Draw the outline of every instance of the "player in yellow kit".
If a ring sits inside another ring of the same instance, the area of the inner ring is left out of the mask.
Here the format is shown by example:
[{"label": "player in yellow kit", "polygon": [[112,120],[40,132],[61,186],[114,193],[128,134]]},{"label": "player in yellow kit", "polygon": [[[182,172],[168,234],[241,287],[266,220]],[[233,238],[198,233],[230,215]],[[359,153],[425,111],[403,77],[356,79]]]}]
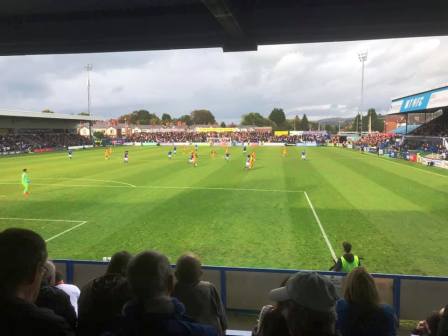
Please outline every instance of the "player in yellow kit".
[{"label": "player in yellow kit", "polygon": [[256,156],[255,152],[252,152],[250,155],[249,163],[249,167],[251,170],[254,166],[255,160],[256,160]]},{"label": "player in yellow kit", "polygon": [[285,157],[288,155],[288,151],[286,147],[285,146],[282,150],[282,156]]}]

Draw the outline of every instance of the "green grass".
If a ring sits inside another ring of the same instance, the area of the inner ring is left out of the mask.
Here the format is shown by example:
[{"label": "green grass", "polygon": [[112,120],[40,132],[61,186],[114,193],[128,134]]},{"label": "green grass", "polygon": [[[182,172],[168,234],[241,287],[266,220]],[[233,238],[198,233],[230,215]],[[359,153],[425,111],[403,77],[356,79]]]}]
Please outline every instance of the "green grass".
[{"label": "green grass", "polygon": [[[364,262],[370,272],[448,275],[448,175],[446,171],[336,148],[307,148],[309,160],[301,162],[298,148],[289,148],[289,157],[281,157],[280,148],[258,148],[255,170],[244,171],[244,157],[240,148],[232,148],[232,161],[224,162],[222,148],[218,149],[218,158],[209,158],[209,147],[199,148],[199,165],[196,169],[187,163],[187,155],[180,150],[173,160],[167,160],[167,148],[143,148],[131,147],[129,165],[122,163],[123,148],[115,149],[111,160],[105,161],[102,150],[75,151],[73,160],[68,160],[65,152],[0,158],[0,217],[36,219],[41,221],[8,220],[0,219],[0,229],[13,226],[31,228],[47,239],[84,221],[87,223],[52,240],[47,244],[51,258],[98,259],[123,249],[135,252],[145,249],[157,249],[168,255],[173,262],[183,252],[192,251],[201,256],[205,264],[216,265],[327,270],[330,266],[331,255],[303,192],[307,193],[335,250],[339,255],[341,242],[347,239],[353,243],[355,252],[364,258]],[[31,196],[25,201],[19,181],[21,170],[27,167],[32,181]],[[44,219],[61,219],[81,222],[51,222]]]}]

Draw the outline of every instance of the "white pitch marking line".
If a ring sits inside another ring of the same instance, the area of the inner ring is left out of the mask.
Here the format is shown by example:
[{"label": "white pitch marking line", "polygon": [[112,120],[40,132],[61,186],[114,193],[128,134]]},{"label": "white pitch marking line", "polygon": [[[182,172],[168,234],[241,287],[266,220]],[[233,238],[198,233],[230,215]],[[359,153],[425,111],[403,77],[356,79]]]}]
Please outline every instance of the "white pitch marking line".
[{"label": "white pitch marking line", "polygon": [[[180,189],[203,190],[213,190],[236,191],[242,191],[265,192],[272,192],[295,193],[303,193],[303,190],[293,190],[271,189],[242,188],[213,187],[204,187],[182,186],[153,186],[149,185],[145,186],[134,186],[133,184],[132,188],[151,189]],[[71,187],[76,187],[99,188],[126,188],[132,186],[122,185],[99,185],[77,184],[60,184],[56,183],[52,184],[36,183],[31,184],[34,185],[40,186]],[[0,182],[0,185],[19,185],[19,183]]]},{"label": "white pitch marking line", "polygon": [[77,228],[82,226],[88,222],[86,221],[82,221],[82,222],[64,231],[49,238],[44,241],[47,242],[47,243],[54,239],[55,239]]},{"label": "white pitch marking line", "polygon": [[126,186],[135,187],[133,188],[137,187],[133,184],[128,183],[120,181],[110,180],[99,179],[81,178],[69,178],[59,177],[55,177],[53,178],[37,178],[34,180],[57,180],[55,179],[63,180],[82,181],[104,182],[108,183],[112,183],[121,184]]},{"label": "white pitch marking line", "polygon": [[77,223],[79,223],[53,236],[45,240],[45,242],[48,242],[61,236],[87,223],[87,221],[72,220],[54,219],[46,219],[26,218],[18,218],[4,217],[0,217],[0,220],[8,220],[29,221],[33,221],[54,222],[60,222]]},{"label": "white pitch marking line", "polygon": [[312,211],[318,225],[320,229],[324,239],[332,256],[333,260],[337,261],[337,257],[332,246],[324,229],[311,201],[306,191],[304,191],[304,194]]}]

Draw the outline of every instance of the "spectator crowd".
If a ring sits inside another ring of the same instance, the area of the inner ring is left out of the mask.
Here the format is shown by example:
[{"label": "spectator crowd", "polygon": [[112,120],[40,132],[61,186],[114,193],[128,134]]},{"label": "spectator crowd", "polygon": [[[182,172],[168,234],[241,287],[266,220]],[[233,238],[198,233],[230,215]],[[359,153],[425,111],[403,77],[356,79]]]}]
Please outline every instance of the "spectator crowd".
[{"label": "spectator crowd", "polygon": [[221,139],[231,142],[240,143],[261,143],[265,142],[284,143],[288,143],[293,144],[305,142],[317,142],[318,144],[322,144],[330,138],[326,133],[322,133],[295,135],[276,135],[271,132],[216,132],[201,133],[190,131],[178,131],[174,132],[163,132],[141,133],[135,133],[127,137],[127,141],[140,142],[175,143],[173,142],[203,142],[218,141]]},{"label": "spectator crowd", "polygon": [[[65,284],[61,276],[47,257],[46,243],[39,235],[30,230],[10,228],[0,232],[0,334],[5,336],[28,335],[80,335],[133,336],[141,335],[168,336],[225,336],[228,325],[225,309],[218,292],[212,283],[201,280],[202,272],[201,262],[197,256],[187,253],[178,258],[174,273],[167,256],[155,251],[145,251],[133,256],[125,251],[117,252],[111,259],[105,274],[90,281],[80,290],[74,285]],[[397,334],[397,318],[392,307],[380,303],[379,295],[372,276],[357,262],[346,277],[342,298],[338,297],[335,287],[329,279],[314,272],[299,272],[284,280],[280,287],[270,291],[269,296],[275,304],[262,307],[258,322],[251,333],[256,336],[392,336]],[[448,309],[443,308],[419,323],[413,332],[418,335],[448,336]],[[351,247],[345,243],[344,248],[346,253],[341,257],[343,269]]]},{"label": "spectator crowd", "polygon": [[16,134],[0,135],[0,153],[13,152],[29,152],[40,149],[51,148],[58,149],[65,148],[68,146],[79,146],[86,145],[91,143],[90,139],[77,134],[65,133],[53,133],[39,132],[37,133],[30,133]]}]

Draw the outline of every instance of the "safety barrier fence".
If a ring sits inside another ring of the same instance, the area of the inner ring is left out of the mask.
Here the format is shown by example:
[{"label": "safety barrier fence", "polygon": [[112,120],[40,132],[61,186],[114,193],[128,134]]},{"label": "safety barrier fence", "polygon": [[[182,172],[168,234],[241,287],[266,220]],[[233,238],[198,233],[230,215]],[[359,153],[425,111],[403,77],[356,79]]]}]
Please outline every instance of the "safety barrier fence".
[{"label": "safety barrier fence", "polygon": [[[203,279],[214,284],[220,293],[224,304],[227,310],[243,313],[255,313],[264,305],[269,303],[268,294],[271,289],[279,287],[280,283],[287,277],[299,271],[286,269],[269,269],[234,267],[212,266],[203,266]],[[430,312],[447,304],[448,284],[448,277],[387,274],[372,274],[379,292],[381,301],[393,306],[399,318],[409,320],[415,320],[425,318]],[[81,287],[90,280],[105,273],[107,262],[78,260],[55,260],[56,267],[65,275],[67,283],[73,283]],[[341,296],[345,273],[318,271],[318,273],[327,277],[334,283]]]}]

